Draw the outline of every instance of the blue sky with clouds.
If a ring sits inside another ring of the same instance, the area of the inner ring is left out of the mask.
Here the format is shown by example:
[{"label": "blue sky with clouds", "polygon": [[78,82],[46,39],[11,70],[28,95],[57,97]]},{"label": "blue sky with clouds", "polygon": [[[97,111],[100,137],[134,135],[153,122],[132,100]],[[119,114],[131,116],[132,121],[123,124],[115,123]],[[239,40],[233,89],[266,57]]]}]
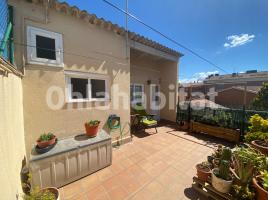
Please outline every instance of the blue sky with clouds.
[{"label": "blue sky with clouds", "polygon": [[[129,0],[129,12],[133,14],[147,23],[206,58],[216,64],[230,73],[237,72],[241,72],[252,69],[262,70],[260,71],[268,70],[268,0],[173,0]],[[225,73],[220,70],[212,66],[157,34],[135,21],[130,19],[129,22],[129,29],[150,38],[176,50],[182,52],[185,56],[181,59],[179,67],[179,79],[182,81],[189,81],[200,80],[211,73]],[[78,6],[80,8],[123,26],[125,25],[125,16],[113,8],[106,4],[101,0],[89,0],[85,1],[79,0],[66,0],[69,4]],[[125,0],[108,0],[111,2],[124,9],[125,7]]]}]

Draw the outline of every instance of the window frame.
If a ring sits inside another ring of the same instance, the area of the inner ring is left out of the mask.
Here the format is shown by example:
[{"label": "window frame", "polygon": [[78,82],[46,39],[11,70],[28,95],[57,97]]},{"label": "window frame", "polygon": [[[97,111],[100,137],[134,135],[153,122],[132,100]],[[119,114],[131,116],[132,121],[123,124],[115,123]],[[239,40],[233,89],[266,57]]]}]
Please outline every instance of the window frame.
[{"label": "window frame", "polygon": [[[63,59],[63,43],[62,34],[46,30],[43,29],[30,26],[27,26],[27,63],[32,64],[45,65],[57,67],[62,67],[64,66]],[[36,36],[38,35],[44,37],[50,38],[55,40],[55,50],[56,60],[41,58],[37,57],[37,53],[36,46],[37,48],[36,40]]]},{"label": "window frame", "polygon": [[[95,74],[83,72],[75,72],[65,71],[65,75],[66,93],[66,100],[68,103],[81,102],[90,102],[94,101],[99,102],[109,101],[109,91],[108,87],[109,83],[109,79],[107,75]],[[71,78],[76,78],[87,79],[88,81],[87,93],[88,97],[85,99],[73,99],[72,96],[72,91]],[[105,97],[103,98],[92,98],[91,85],[91,79],[102,80],[106,81],[105,82]]]},{"label": "window frame", "polygon": [[[132,86],[134,88],[133,92],[135,93],[135,86],[141,86],[142,90],[142,94],[141,97],[142,95],[141,101],[143,102],[140,102],[144,105],[145,104],[145,100],[144,96],[145,92],[144,84],[136,83],[132,83],[131,82],[130,87]],[[132,102],[131,100],[131,105],[134,105],[135,101],[135,98]],[[131,92],[131,89],[130,90]],[[131,97],[131,94],[130,95]]]}]

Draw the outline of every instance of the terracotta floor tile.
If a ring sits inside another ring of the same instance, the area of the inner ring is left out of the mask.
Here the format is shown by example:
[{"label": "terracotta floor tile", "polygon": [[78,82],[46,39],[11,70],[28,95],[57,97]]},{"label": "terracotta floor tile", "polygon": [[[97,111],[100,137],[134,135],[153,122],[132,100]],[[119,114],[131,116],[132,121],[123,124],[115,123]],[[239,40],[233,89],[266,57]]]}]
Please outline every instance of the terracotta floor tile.
[{"label": "terracotta floor tile", "polygon": [[126,199],[129,194],[125,190],[123,187],[119,186],[114,188],[113,189],[108,191],[108,195],[111,200],[122,200]]},{"label": "terracotta floor tile", "polygon": [[103,181],[102,185],[106,190],[107,191],[108,191],[116,187],[121,186],[121,182],[119,176],[113,176],[113,177],[106,179],[108,180]]},{"label": "terracotta floor tile", "polygon": [[87,192],[86,193],[88,199],[93,200],[97,200],[98,198],[98,200],[107,198],[107,195],[104,187],[100,185],[101,186],[98,186],[93,189],[92,189]]},{"label": "terracotta floor tile", "polygon": [[63,187],[64,199],[69,199],[78,194],[84,193],[83,192],[82,187],[80,183],[80,181],[75,181],[77,182],[74,182]]},{"label": "terracotta floor tile", "polygon": [[83,189],[87,191],[88,190],[90,190],[96,187],[101,184],[101,180],[100,182],[98,175],[97,177],[97,174],[94,174],[87,176],[82,179],[81,180],[81,185]]},{"label": "terracotta floor tile", "polygon": [[[113,150],[113,160],[112,165],[108,167],[71,184],[60,188],[61,196],[63,200],[142,200],[172,200],[189,199],[184,192],[191,188],[192,178],[196,174],[195,164],[206,159],[207,155],[211,154],[212,149],[194,142],[186,140],[181,137],[205,144],[208,142],[193,137],[178,131],[172,127],[163,127],[158,127],[159,133],[154,134],[154,129],[145,131],[151,135],[144,137],[134,137],[132,142]],[[170,130],[172,134],[168,133]]]},{"label": "terracotta floor tile", "polygon": [[76,195],[69,200],[90,200],[88,199],[86,194],[78,194]]},{"label": "terracotta floor tile", "polygon": [[130,199],[133,200],[151,200],[155,199],[154,196],[156,196],[152,193],[146,190],[141,190],[139,191],[132,196],[131,197]]},{"label": "terracotta floor tile", "polygon": [[113,176],[115,174],[110,170],[112,169],[106,168],[104,169],[103,169],[99,171],[96,173],[99,178],[100,181],[103,181]]},{"label": "terracotta floor tile", "polygon": [[134,162],[128,158],[121,160],[121,163],[120,161],[121,166],[124,166],[122,167],[127,168],[134,164]]},{"label": "terracotta floor tile", "polygon": [[121,172],[123,169],[124,171],[124,167],[119,163],[121,162],[115,162],[109,167],[111,171],[115,174],[117,174]]}]

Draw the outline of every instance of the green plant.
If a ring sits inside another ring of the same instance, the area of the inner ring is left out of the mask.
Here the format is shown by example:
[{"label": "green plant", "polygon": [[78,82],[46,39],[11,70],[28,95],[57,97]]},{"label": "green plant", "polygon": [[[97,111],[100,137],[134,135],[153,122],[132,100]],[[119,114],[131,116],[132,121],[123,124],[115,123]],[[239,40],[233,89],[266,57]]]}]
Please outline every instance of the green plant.
[{"label": "green plant", "polygon": [[254,167],[255,171],[262,171],[267,169],[268,171],[268,158],[263,154],[257,150],[249,146],[248,148],[242,147],[236,147],[233,154],[237,156],[241,162],[246,163],[251,162]]},{"label": "green plant", "polygon": [[221,160],[218,173],[217,176],[222,179],[226,180],[230,180],[230,171],[229,166],[230,168],[230,162],[226,160]]},{"label": "green plant", "polygon": [[268,171],[266,170],[262,171],[261,172],[261,183],[263,187],[267,192],[268,190]]},{"label": "green plant", "polygon": [[248,184],[244,185],[246,186],[236,185],[231,186],[233,187],[233,195],[236,199],[243,200],[254,200],[255,198],[255,192],[253,188]]},{"label": "green plant", "polygon": [[251,125],[252,126],[249,126],[250,133],[251,132],[268,132],[268,120],[261,117],[260,115],[256,114],[252,116],[251,116],[249,120],[249,121]]},{"label": "green plant", "polygon": [[48,141],[54,138],[55,136],[54,137],[53,133],[49,132],[50,133],[46,133],[42,134],[39,138],[39,141]]},{"label": "green plant", "polygon": [[85,124],[89,125],[87,126],[95,126],[99,125],[100,121],[98,120],[91,120]]},{"label": "green plant", "polygon": [[248,143],[249,143],[255,140],[267,140],[268,138],[268,132],[266,133],[258,131],[259,132],[250,132],[245,135],[245,139],[243,140]]},{"label": "green plant", "polygon": [[221,160],[223,160],[230,161],[232,157],[232,152],[230,148],[226,147],[224,147],[222,151]]},{"label": "green plant", "polygon": [[231,169],[231,170],[233,174],[236,178],[239,185],[244,187],[248,184],[251,183],[253,176],[255,166],[254,165],[253,160],[251,160],[246,157],[242,157],[242,155],[238,152],[240,151],[237,151],[233,153],[234,169]]},{"label": "green plant", "polygon": [[55,194],[48,190],[41,190],[37,187],[33,189],[30,193],[31,194],[25,195],[24,194],[23,199],[26,200],[56,200],[56,198]]}]

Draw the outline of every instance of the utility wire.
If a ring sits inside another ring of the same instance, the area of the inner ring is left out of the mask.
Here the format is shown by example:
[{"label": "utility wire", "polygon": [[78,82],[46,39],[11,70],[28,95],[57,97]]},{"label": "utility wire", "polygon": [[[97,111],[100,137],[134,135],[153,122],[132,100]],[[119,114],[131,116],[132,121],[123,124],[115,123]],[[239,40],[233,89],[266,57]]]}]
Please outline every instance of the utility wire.
[{"label": "utility wire", "polygon": [[157,33],[168,40],[172,42],[178,46],[186,50],[202,60],[213,66],[218,69],[228,74],[228,72],[224,69],[215,64],[209,60],[203,57],[189,48],[173,39],[170,37],[161,32],[155,28],[147,24],[137,17],[130,13],[120,8],[114,4],[106,0],[102,0],[102,1],[119,11],[127,15],[145,26],[153,31]]},{"label": "utility wire", "polygon": [[[17,42],[13,42],[15,46],[16,45],[19,46],[35,48],[40,50],[44,50],[59,53],[63,53],[63,54],[75,56],[88,59],[92,59],[101,61],[105,61],[102,59],[90,56],[83,55],[79,54],[77,54],[63,50],[59,50],[46,48],[40,47],[34,45],[30,45],[22,43]],[[124,59],[126,58],[120,57],[119,57],[108,54],[95,51],[91,51],[91,53],[99,54],[102,55],[113,58],[118,59]],[[115,64],[127,65],[127,63],[121,63],[112,61],[108,61],[110,62],[117,63]],[[3,42],[10,42],[8,41],[1,41],[0,39],[0,45]]]}]

